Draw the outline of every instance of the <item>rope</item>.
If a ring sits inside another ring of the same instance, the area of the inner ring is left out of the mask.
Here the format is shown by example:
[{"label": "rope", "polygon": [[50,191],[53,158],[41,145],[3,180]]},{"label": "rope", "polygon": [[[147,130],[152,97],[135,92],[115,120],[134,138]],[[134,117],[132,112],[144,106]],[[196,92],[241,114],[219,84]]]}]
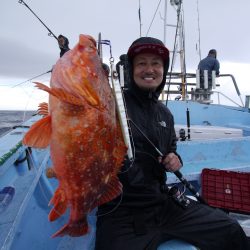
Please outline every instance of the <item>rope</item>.
[{"label": "rope", "polygon": [[9,150],[9,152],[5,154],[0,157],[0,167],[15,153],[16,153],[18,149],[22,146],[22,142],[21,141],[17,143],[13,148]]},{"label": "rope", "polygon": [[148,35],[148,34],[150,30],[154,20],[157,12],[159,8],[161,1],[162,0],[159,0],[158,4],[153,17],[147,32],[146,35],[147,37]]}]

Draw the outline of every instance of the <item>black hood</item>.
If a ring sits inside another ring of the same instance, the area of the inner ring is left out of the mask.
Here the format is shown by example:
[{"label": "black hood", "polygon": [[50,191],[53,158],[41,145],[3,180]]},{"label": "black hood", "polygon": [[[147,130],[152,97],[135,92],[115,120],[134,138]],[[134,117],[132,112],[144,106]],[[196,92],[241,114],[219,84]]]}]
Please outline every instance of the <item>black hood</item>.
[{"label": "black hood", "polygon": [[69,42],[68,38],[60,34],[58,37],[59,38],[63,38],[64,40],[64,48],[67,48],[68,50],[69,46]]},{"label": "black hood", "polygon": [[[133,42],[129,48],[127,53],[128,65],[128,71],[130,80],[128,86],[129,89],[133,90],[136,94],[141,96],[153,98],[154,100],[158,99],[161,93],[164,88],[166,81],[166,76],[168,71],[169,65],[169,52],[168,50],[163,43],[163,42],[158,39],[150,37],[141,37]],[[155,91],[149,91],[151,90],[146,91],[139,88],[136,84],[133,79],[133,60],[135,56],[141,53],[148,53],[146,52],[156,54],[162,57],[162,58],[164,62],[164,68],[163,79],[161,83]]]}]

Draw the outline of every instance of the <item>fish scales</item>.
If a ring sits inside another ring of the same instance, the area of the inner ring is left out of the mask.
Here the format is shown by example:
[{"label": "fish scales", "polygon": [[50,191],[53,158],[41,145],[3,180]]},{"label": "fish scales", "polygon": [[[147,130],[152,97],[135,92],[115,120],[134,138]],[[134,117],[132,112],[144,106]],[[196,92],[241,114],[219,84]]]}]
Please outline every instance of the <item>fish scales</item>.
[{"label": "fish scales", "polygon": [[70,208],[70,217],[68,223],[52,236],[80,236],[85,234],[89,231],[86,217],[88,213],[96,207],[117,197],[122,191],[122,186],[117,177],[127,151],[122,135],[120,124],[117,117],[114,97],[98,55],[94,39],[86,35],[80,35],[78,44],[59,59],[53,69],[49,88],[41,83],[36,83],[37,87],[49,93],[49,109],[46,114],[46,105],[42,105],[44,117],[32,126],[23,139],[23,144],[37,148],[43,148],[49,145],[54,173],[58,180],[59,185],[50,202],[54,206],[49,215],[49,220],[54,221]]}]

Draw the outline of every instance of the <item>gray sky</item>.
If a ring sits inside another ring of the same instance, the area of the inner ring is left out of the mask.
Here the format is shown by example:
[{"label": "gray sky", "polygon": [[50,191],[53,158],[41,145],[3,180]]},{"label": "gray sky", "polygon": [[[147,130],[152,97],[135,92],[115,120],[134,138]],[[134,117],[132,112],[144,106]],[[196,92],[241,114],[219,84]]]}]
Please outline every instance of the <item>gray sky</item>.
[{"label": "gray sky", "polygon": [[[140,36],[138,13],[139,1],[135,0],[73,0],[69,1],[61,0],[25,0],[27,4],[50,29],[56,36],[63,34],[69,38],[71,48],[76,44],[80,33],[92,35],[97,40],[98,32],[102,32],[102,38],[111,41],[113,56],[117,62],[120,54],[125,53],[132,41]],[[59,50],[56,39],[49,37],[46,29],[30,11],[16,0],[0,0],[0,79],[16,77],[22,79],[28,79],[51,69],[59,57]],[[209,49],[214,48],[218,50],[218,58],[221,64],[221,73],[231,73],[226,71],[227,67],[222,67],[228,63],[242,63],[250,65],[250,35],[248,26],[250,22],[250,0],[198,0],[199,11],[201,46],[201,56],[205,57]],[[183,0],[184,4],[186,59],[187,69],[194,70],[199,62],[199,57],[196,47],[198,43],[198,23],[197,0]],[[142,36],[146,35],[158,4],[160,0],[141,0]],[[162,0],[148,36],[153,36],[163,40],[163,21],[161,17],[164,13],[164,0]],[[169,24],[176,24],[176,10],[168,3],[167,18]],[[173,48],[173,35],[176,29],[169,27],[167,31],[167,46],[171,51]],[[108,48],[104,46],[104,56],[108,58],[109,54]],[[250,87],[250,80],[247,80]],[[13,85],[9,80],[8,84]]]}]

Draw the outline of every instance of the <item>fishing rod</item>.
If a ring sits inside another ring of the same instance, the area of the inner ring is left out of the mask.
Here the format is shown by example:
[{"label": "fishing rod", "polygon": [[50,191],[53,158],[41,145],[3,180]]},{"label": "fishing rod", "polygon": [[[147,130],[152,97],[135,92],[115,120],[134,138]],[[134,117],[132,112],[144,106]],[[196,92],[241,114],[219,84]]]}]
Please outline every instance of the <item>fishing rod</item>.
[{"label": "fishing rod", "polygon": [[58,41],[57,35],[56,37],[55,35],[45,24],[35,13],[23,0],[22,0],[17,1],[21,4],[22,4],[29,9],[32,13],[42,24],[45,28],[49,31],[48,36],[52,36]]},{"label": "fishing rod", "polygon": [[[200,203],[204,204],[208,204],[206,202],[195,189],[192,185],[192,184],[187,181],[183,176],[181,172],[178,170],[174,172],[173,172],[176,176],[189,190],[197,199]],[[154,148],[159,155],[159,156],[164,157],[163,153],[157,148],[154,144],[146,135],[133,121],[134,120],[128,119],[134,126],[137,130],[137,131],[141,133],[141,134]]]}]

